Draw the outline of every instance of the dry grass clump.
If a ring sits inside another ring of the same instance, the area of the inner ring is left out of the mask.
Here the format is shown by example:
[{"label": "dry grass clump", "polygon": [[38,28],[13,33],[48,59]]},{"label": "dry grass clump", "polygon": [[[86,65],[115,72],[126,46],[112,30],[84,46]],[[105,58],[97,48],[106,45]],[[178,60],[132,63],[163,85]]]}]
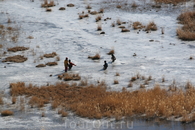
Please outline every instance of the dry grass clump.
[{"label": "dry grass clump", "polygon": [[102,30],[102,26],[100,25],[97,26],[97,31],[101,31]]},{"label": "dry grass clump", "polygon": [[59,10],[65,10],[67,8],[64,7],[60,7]]},{"label": "dry grass clump", "polygon": [[89,59],[95,60],[99,60],[100,58],[100,54],[97,53],[96,55],[92,56],[88,56]]},{"label": "dry grass clump", "polygon": [[102,8],[100,8],[99,11],[99,13],[104,13],[104,9]]},{"label": "dry grass clump", "polygon": [[131,6],[133,8],[137,8],[139,6],[135,3],[137,2],[133,2]]},{"label": "dry grass clump", "polygon": [[96,20],[96,22],[100,21],[102,18],[102,16],[100,15],[98,15],[95,20]]},{"label": "dry grass clump", "polygon": [[45,54],[42,56],[48,58],[52,58],[58,55],[57,54],[56,52],[51,52],[53,53]]},{"label": "dry grass clump", "polygon": [[119,81],[115,79],[114,82],[114,84],[119,84]]},{"label": "dry grass clump", "polygon": [[133,87],[133,82],[129,82],[128,87]]},{"label": "dry grass clump", "polygon": [[52,10],[53,9],[47,8],[46,7],[46,12],[51,12]]},{"label": "dry grass clump", "polygon": [[137,80],[137,77],[133,76],[133,78],[132,76],[130,81],[132,82]]},{"label": "dry grass clump", "polygon": [[28,58],[25,57],[21,55],[14,55],[16,56],[11,56],[4,59],[2,62],[13,62],[20,63],[25,62]]},{"label": "dry grass clump", "polygon": [[5,110],[1,112],[1,116],[10,116],[14,114],[12,111],[8,110]]},{"label": "dry grass clump", "polygon": [[0,105],[3,105],[4,103],[2,97],[0,95]]},{"label": "dry grass clump", "polygon": [[17,100],[17,99],[14,95],[12,98],[12,104],[15,104]]},{"label": "dry grass clump", "polygon": [[92,9],[92,8],[89,4],[88,6],[87,4],[86,9]]},{"label": "dry grass clump", "polygon": [[177,4],[186,2],[186,0],[154,0],[156,4],[157,3],[162,4],[162,3],[166,4],[170,4],[177,5]]},{"label": "dry grass clump", "polygon": [[130,30],[125,28],[123,28],[122,27],[121,32],[130,32]]},{"label": "dry grass clump", "polygon": [[117,5],[116,8],[120,8],[119,9],[123,7],[121,5]]},{"label": "dry grass clump", "polygon": [[0,48],[3,48],[3,46],[4,45],[0,44]]},{"label": "dry grass clump", "polygon": [[122,23],[120,19],[117,19],[116,23],[118,24],[116,25],[121,25]]},{"label": "dry grass clump", "polygon": [[81,78],[79,74],[74,74],[64,73],[60,75],[58,75],[58,79],[64,79],[65,81],[76,80],[80,80]]},{"label": "dry grass clump", "polygon": [[59,64],[56,62],[49,62],[47,63],[46,64],[46,65],[50,66],[54,66]]},{"label": "dry grass clump", "polygon": [[105,86],[99,85],[90,85],[83,87],[78,86],[74,84],[71,85],[66,83],[58,83],[54,85],[36,87],[31,85],[28,86],[23,83],[13,83],[10,92],[12,96],[17,96],[24,95],[35,99],[30,101],[35,106],[39,107],[38,103],[42,102],[43,104],[50,103],[54,103],[56,108],[63,107],[73,112],[79,116],[83,117],[94,118],[98,119],[104,117],[114,117],[118,119],[117,117],[131,116],[136,115],[141,115],[145,114],[146,118],[157,117],[162,117],[166,118],[171,117],[181,117],[182,121],[186,122],[187,117],[189,117],[189,121],[194,121],[195,118],[190,118],[190,116],[194,111],[195,101],[194,99],[195,95],[195,88],[191,87],[185,91],[178,89],[174,91],[168,91],[165,89],[163,89],[158,85],[151,89],[142,89],[135,91],[130,92],[125,89],[121,92],[113,91],[107,91]]},{"label": "dry grass clump", "polygon": [[178,16],[177,20],[179,20],[179,23],[183,24],[183,27],[181,29],[177,29],[177,34],[179,38],[183,40],[187,40],[192,41],[190,40],[195,40],[195,11],[190,11],[182,13]]},{"label": "dry grass clump", "polygon": [[30,49],[29,48],[21,46],[17,46],[19,47],[8,48],[7,50],[12,52],[23,51]]},{"label": "dry grass clump", "polygon": [[47,65],[43,64],[39,64],[35,66],[38,68],[41,67],[45,67]]},{"label": "dry grass clump", "polygon": [[138,22],[133,22],[133,29],[135,29],[135,30],[144,28],[144,27],[141,23],[137,21]]},{"label": "dry grass clump", "polygon": [[30,39],[34,39],[34,37],[33,36],[29,36],[26,38]]},{"label": "dry grass clump", "polygon": [[53,0],[49,2],[47,1],[49,0],[44,0],[44,3],[41,4],[41,7],[48,8],[46,7],[51,7],[55,6],[55,2]]},{"label": "dry grass clump", "polygon": [[66,5],[68,6],[66,7],[74,7],[75,5],[71,3]]},{"label": "dry grass clump", "polygon": [[91,16],[92,15],[95,15],[99,13],[96,11],[90,11]]},{"label": "dry grass clump", "polygon": [[115,75],[116,76],[120,76],[120,75],[117,71]]},{"label": "dry grass clump", "polygon": [[115,52],[113,48],[112,50],[111,50],[106,54],[110,55],[115,54]]},{"label": "dry grass clump", "polygon": [[145,30],[148,31],[156,31],[157,30],[157,26],[154,22],[150,22],[146,27]]}]

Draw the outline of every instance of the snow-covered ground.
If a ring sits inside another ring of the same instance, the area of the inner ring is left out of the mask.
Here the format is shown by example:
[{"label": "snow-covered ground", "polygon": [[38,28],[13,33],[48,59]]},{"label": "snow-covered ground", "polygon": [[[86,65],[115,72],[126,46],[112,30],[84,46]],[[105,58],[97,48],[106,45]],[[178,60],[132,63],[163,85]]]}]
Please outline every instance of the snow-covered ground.
[{"label": "snow-covered ground", "polygon": [[[1,55],[8,48],[18,46],[30,47],[28,51],[22,52],[8,52],[0,57],[1,61],[8,56],[19,54],[26,56],[29,59],[23,63],[6,63],[0,62],[0,91],[4,91],[7,95],[9,92],[9,84],[15,82],[22,81],[26,83],[32,83],[37,85],[54,84],[59,81],[57,78],[58,74],[64,73],[64,67],[63,62],[66,57],[70,58],[75,65],[70,73],[79,73],[83,79],[87,79],[92,83],[104,80],[111,89],[119,91],[128,85],[130,79],[138,73],[146,77],[151,76],[153,79],[146,88],[151,88],[156,82],[165,87],[172,83],[174,78],[178,86],[183,86],[188,80],[195,84],[195,60],[189,60],[190,56],[194,57],[195,41],[188,42],[179,40],[176,35],[176,29],[182,25],[178,24],[176,19],[179,14],[187,8],[192,10],[193,6],[191,2],[176,7],[164,5],[160,9],[156,8],[151,8],[153,1],[146,1],[146,5],[141,1],[135,1],[138,5],[137,10],[130,7],[123,9],[116,9],[116,3],[111,3],[111,0],[106,2],[101,0],[79,0],[75,1],[69,0],[61,0],[55,1],[57,5],[51,8],[53,12],[46,12],[44,8],[40,8],[43,1],[37,0],[33,2],[25,0],[5,0],[0,2],[0,24],[8,26],[7,21],[9,17],[14,22],[9,25],[20,27],[20,36],[17,43],[12,43],[9,38],[2,42],[3,46],[0,50]],[[24,129],[28,128],[27,123],[34,124],[34,128],[42,128],[42,124],[63,128],[64,123],[59,123],[59,127],[56,123],[61,121],[55,121],[56,117],[46,117],[43,119],[36,115],[28,117],[25,113],[23,117],[8,117],[4,118],[0,117],[0,128],[19,128],[24,127]],[[92,8],[91,10],[99,11],[100,8],[105,8],[104,13],[100,14],[103,20],[109,16],[110,20],[95,22],[96,15],[89,15],[89,17],[79,20],[78,13],[87,12],[86,7],[89,3]],[[156,24],[159,30],[148,33],[132,29],[132,23],[138,21],[146,25],[153,20]],[[61,57],[57,66],[51,67],[47,66],[42,68],[35,68],[36,65],[50,61],[55,61],[55,58],[39,60],[43,54],[55,52]],[[123,25],[131,31],[123,34],[118,27],[111,27],[112,23],[117,21],[117,19],[127,23]],[[111,49],[115,49],[115,55],[117,59],[114,63],[111,63],[110,55],[106,55]],[[93,61],[87,57],[97,53],[101,54],[101,59],[97,61]],[[135,82],[132,87],[126,90],[134,90],[139,89],[140,82]],[[102,71],[104,60],[108,61],[108,70]],[[101,35],[97,28],[98,24],[102,26],[102,30],[106,33]],[[75,4],[75,7],[66,7],[69,3]],[[164,28],[165,34],[161,35],[161,28]],[[65,11],[57,10],[61,7],[65,7]],[[119,81],[119,84],[113,84],[115,79]],[[34,39],[27,39],[28,35],[34,37]],[[165,83],[161,82],[163,75],[165,78]],[[120,76],[115,77],[116,71]],[[52,111],[47,112],[52,116]],[[132,56],[135,52],[137,56]],[[79,119],[69,119],[77,121]],[[70,118],[77,118],[73,116]]]}]

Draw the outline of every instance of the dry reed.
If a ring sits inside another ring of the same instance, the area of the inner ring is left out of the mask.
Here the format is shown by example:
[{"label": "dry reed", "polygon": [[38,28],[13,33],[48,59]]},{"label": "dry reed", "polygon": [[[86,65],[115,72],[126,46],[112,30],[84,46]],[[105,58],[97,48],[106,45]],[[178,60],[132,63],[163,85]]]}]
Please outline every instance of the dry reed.
[{"label": "dry reed", "polygon": [[100,54],[97,53],[96,55],[92,56],[88,56],[89,59],[95,60],[99,60],[100,58]]},{"label": "dry reed", "polygon": [[28,59],[26,57],[19,55],[15,55],[17,56],[13,56],[5,58],[2,62],[12,62],[21,63],[26,61]]},{"label": "dry reed", "polygon": [[1,112],[1,116],[10,116],[14,114],[12,111],[8,110],[5,110]]},{"label": "dry reed", "polygon": [[51,52],[53,53],[45,54],[42,56],[48,58],[52,58],[58,55],[57,54],[56,52]]}]

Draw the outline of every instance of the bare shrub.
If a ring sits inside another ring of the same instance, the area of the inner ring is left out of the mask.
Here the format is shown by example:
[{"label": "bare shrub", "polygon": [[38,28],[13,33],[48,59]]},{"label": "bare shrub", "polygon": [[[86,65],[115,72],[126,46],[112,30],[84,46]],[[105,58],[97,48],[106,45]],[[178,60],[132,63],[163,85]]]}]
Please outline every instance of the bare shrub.
[{"label": "bare shrub", "polygon": [[99,13],[104,13],[104,9],[102,8],[100,8],[99,11]]},{"label": "bare shrub", "polygon": [[129,82],[128,87],[133,87],[133,82]]},{"label": "bare shrub", "polygon": [[81,78],[79,74],[71,74],[65,73],[64,77],[63,77],[65,81],[74,80],[80,80]]},{"label": "bare shrub", "polygon": [[39,64],[35,66],[38,68],[41,67],[45,67],[47,65],[43,64]]},{"label": "bare shrub", "polygon": [[119,81],[115,79],[114,82],[114,84],[119,84]]},{"label": "bare shrub", "polygon": [[30,39],[34,39],[34,37],[33,36],[29,36],[26,38]]},{"label": "bare shrub", "polygon": [[134,75],[133,78],[132,76],[130,81],[132,81],[132,82],[136,80],[137,79]]},{"label": "bare shrub", "polygon": [[66,5],[68,6],[66,7],[74,7],[75,5],[71,3]]},{"label": "bare shrub", "polygon": [[116,76],[120,76],[120,75],[117,71],[115,75]]},{"label": "bare shrub", "polygon": [[89,4],[88,6],[87,4],[86,9],[92,9],[92,8]]},{"label": "bare shrub", "polygon": [[28,50],[30,48],[19,46],[18,47],[8,48],[7,50],[12,52],[23,51]]},{"label": "bare shrub", "polygon": [[11,23],[11,19],[9,17],[7,23]]},{"label": "bare shrub", "polygon": [[49,62],[47,63],[46,64],[46,65],[50,66],[54,66],[59,64],[56,62]]},{"label": "bare shrub", "polygon": [[60,61],[60,57],[58,55],[56,58],[56,61]]},{"label": "bare shrub", "polygon": [[12,96],[12,104],[15,104],[17,100],[18,99],[14,96]]},{"label": "bare shrub", "polygon": [[102,26],[100,25],[97,26],[97,31],[101,31],[102,30]]},{"label": "bare shrub", "polygon": [[150,22],[146,27],[146,29],[144,30],[149,31],[156,31],[157,30],[157,26],[154,22]]},{"label": "bare shrub", "polygon": [[122,27],[121,32],[130,32],[130,30],[125,28],[123,28]]},{"label": "bare shrub", "polygon": [[133,22],[133,29],[135,29],[135,30],[144,28],[145,27],[141,24],[143,23],[141,23],[137,21],[138,22]]},{"label": "bare shrub", "polygon": [[1,112],[1,116],[10,116],[14,114],[12,111],[8,110],[5,110]]},{"label": "bare shrub", "polygon": [[3,46],[4,45],[0,44],[0,48],[3,48]]},{"label": "bare shrub", "polygon": [[95,15],[99,13],[96,11],[90,11],[91,16],[92,15]]},{"label": "bare shrub", "polygon": [[42,56],[48,58],[52,58],[58,55],[57,54],[56,52],[51,52],[53,53],[45,54]]},{"label": "bare shrub", "polygon": [[139,6],[135,3],[137,2],[133,2],[131,6],[133,8],[137,8]]},{"label": "bare shrub", "polygon": [[119,9],[123,7],[121,5],[117,5],[116,8],[120,8]]},{"label": "bare shrub", "polygon": [[183,40],[186,41],[191,41],[195,40],[195,32],[185,31],[181,29],[177,29],[177,34],[178,38]]},{"label": "bare shrub", "polygon": [[13,56],[5,58],[2,62],[13,62],[20,63],[25,62],[28,58],[25,57],[20,55],[15,55],[17,56]]},{"label": "bare shrub", "polygon": [[59,10],[65,10],[67,8],[64,7],[60,7]]},{"label": "bare shrub", "polygon": [[100,16],[99,14],[96,18],[96,22],[100,21],[102,18],[101,14]]},{"label": "bare shrub", "polygon": [[115,54],[115,52],[113,48],[112,50],[111,50],[106,54],[110,55]]},{"label": "bare shrub", "polygon": [[0,105],[3,105],[4,103],[2,97],[0,95]]},{"label": "bare shrub", "polygon": [[116,23],[118,24],[116,25],[121,25],[122,23],[120,19],[117,19]]},{"label": "bare shrub", "polygon": [[51,12],[53,10],[50,8],[46,8],[46,12]]},{"label": "bare shrub", "polygon": [[115,22],[114,22],[110,25],[113,27],[115,27]]},{"label": "bare shrub", "polygon": [[79,19],[83,19],[84,17],[84,15],[83,14],[79,14]]},{"label": "bare shrub", "polygon": [[100,58],[100,54],[97,53],[96,55],[92,56],[88,56],[89,59],[95,60],[99,60]]}]

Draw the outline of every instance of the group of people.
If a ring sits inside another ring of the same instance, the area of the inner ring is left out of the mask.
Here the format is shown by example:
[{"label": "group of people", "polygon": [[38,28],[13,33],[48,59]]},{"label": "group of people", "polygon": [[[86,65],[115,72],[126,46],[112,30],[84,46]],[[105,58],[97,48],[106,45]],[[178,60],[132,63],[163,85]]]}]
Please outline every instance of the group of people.
[{"label": "group of people", "polygon": [[[105,61],[104,60],[103,70],[106,70],[108,66],[107,62]],[[113,53],[112,55],[111,53],[111,57],[112,63],[116,60],[116,58]]]},{"label": "group of people", "polygon": [[[65,72],[67,72],[69,68],[70,71],[72,67],[77,65],[74,64],[74,62],[73,64],[69,58],[69,61],[67,56],[64,61]],[[105,61],[104,60],[103,70],[106,70],[108,66],[107,62]],[[117,58],[113,55],[115,54],[111,54],[111,59],[113,63],[116,59]]]},{"label": "group of people", "polygon": [[69,61],[67,56],[64,61],[65,72],[67,72],[68,68],[70,71],[72,67],[77,65],[74,64],[74,62],[73,64],[69,58]]}]

